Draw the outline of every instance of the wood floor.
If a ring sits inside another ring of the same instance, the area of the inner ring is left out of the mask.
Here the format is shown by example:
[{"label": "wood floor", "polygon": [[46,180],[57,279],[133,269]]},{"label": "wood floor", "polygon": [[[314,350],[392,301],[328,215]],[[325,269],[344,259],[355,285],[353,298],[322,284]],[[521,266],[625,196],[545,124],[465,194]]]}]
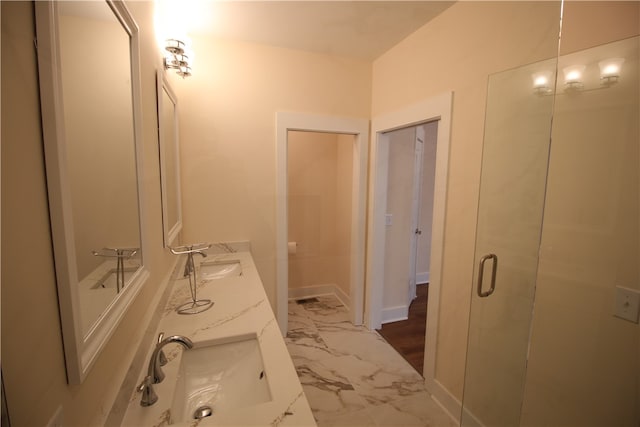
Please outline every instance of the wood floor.
[{"label": "wood floor", "polygon": [[422,375],[423,371],[424,349],[425,342],[426,320],[428,293],[428,284],[417,285],[417,297],[411,304],[409,308],[409,316],[408,320],[384,324],[381,329],[377,330],[380,335],[397,351]]}]

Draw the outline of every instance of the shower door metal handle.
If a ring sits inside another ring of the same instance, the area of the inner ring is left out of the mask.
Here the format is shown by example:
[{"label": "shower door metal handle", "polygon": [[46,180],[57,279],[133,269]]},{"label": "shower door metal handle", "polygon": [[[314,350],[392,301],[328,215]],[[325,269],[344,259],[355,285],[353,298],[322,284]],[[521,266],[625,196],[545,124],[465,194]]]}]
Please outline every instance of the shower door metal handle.
[{"label": "shower door metal handle", "polygon": [[[498,259],[497,255],[493,254],[489,254],[484,256],[480,259],[478,276],[477,285],[477,293],[479,297],[487,297],[491,295],[495,290],[496,278],[497,267],[498,263]],[[484,266],[487,260],[493,260],[493,264],[491,276],[491,285],[488,291],[482,292],[483,283],[484,271]]]}]

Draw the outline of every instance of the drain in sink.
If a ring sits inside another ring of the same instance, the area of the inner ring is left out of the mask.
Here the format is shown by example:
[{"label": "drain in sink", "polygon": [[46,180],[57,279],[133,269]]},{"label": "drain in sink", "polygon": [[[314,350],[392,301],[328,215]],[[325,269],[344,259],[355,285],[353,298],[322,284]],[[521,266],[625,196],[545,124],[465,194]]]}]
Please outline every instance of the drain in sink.
[{"label": "drain in sink", "polygon": [[194,420],[195,419],[202,419],[211,416],[213,412],[210,406],[205,405],[196,409],[193,415]]}]

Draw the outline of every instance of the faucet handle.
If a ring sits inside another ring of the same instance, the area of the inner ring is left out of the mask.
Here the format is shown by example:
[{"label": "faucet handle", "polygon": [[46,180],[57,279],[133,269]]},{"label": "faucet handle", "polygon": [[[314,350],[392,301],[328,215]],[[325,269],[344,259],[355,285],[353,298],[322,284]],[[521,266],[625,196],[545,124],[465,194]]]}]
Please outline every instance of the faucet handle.
[{"label": "faucet handle", "polygon": [[[158,358],[158,361],[161,367],[168,363],[168,361],[165,354],[163,350],[160,350]],[[164,338],[164,332],[160,332],[158,336],[157,343],[158,344],[160,344]]]},{"label": "faucet handle", "polygon": [[158,399],[158,397],[153,388],[153,382],[151,376],[146,376],[143,381],[138,387],[138,392],[142,392],[142,397],[140,403],[141,406],[145,407],[153,405]]}]

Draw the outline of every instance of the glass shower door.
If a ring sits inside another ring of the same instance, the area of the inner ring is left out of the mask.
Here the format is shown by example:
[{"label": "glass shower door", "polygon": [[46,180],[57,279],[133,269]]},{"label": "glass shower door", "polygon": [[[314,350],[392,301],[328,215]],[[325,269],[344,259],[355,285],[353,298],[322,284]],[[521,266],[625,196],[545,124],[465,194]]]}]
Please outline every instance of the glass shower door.
[{"label": "glass shower door", "polygon": [[550,161],[547,185],[544,220],[536,285],[535,307],[527,366],[527,378],[520,426],[526,427],[549,426],[640,426],[640,332],[635,315],[623,309],[621,318],[616,304],[620,294],[640,293],[640,37],[636,36],[562,54],[559,58],[558,69],[582,63],[585,68],[581,88],[559,87],[555,100]]},{"label": "glass shower door", "polygon": [[527,356],[535,288],[545,196],[553,105],[553,76],[549,76],[549,89],[533,90],[532,75],[542,69],[556,70],[556,58],[492,75],[489,78],[475,256],[475,263],[463,400],[462,425],[514,426],[519,424],[524,388]]}]

